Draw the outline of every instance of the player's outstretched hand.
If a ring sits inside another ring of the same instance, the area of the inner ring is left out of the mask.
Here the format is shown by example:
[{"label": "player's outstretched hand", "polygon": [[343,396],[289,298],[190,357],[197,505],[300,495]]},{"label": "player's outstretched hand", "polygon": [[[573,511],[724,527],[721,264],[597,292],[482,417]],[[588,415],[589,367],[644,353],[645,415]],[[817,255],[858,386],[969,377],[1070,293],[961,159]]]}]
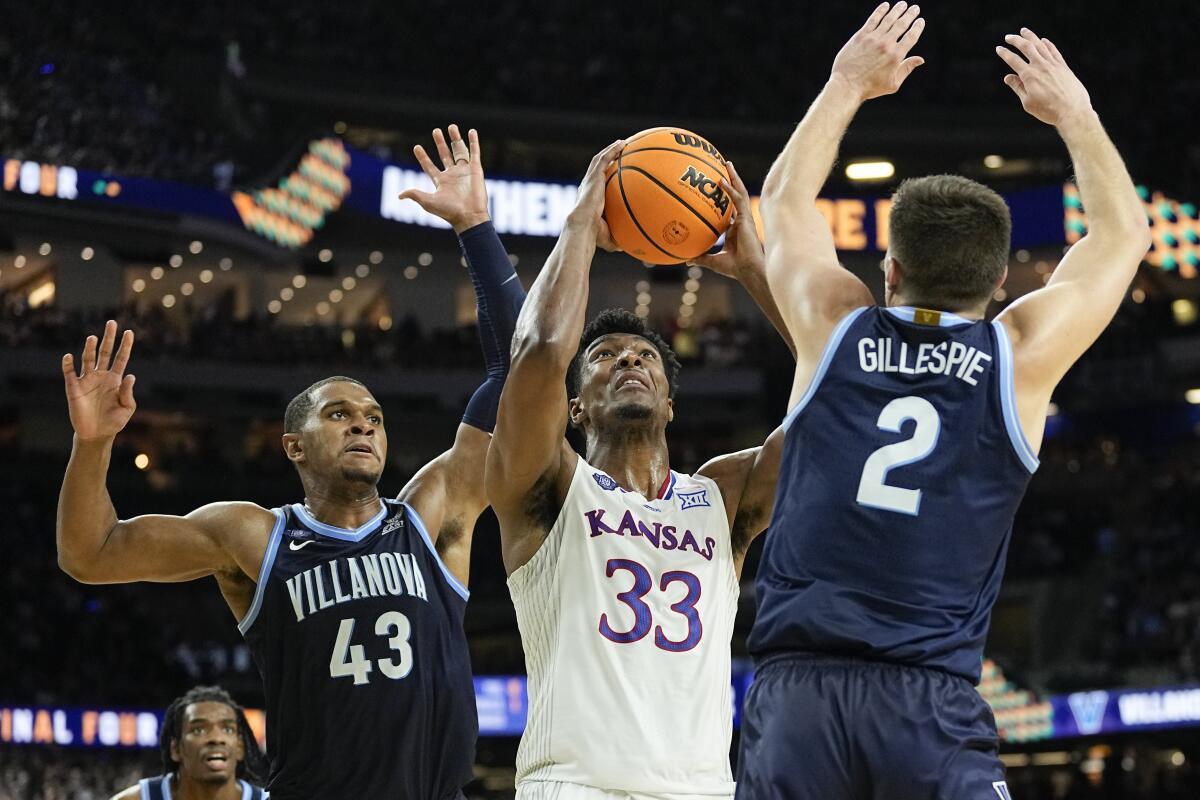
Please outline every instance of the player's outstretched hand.
[{"label": "player's outstretched hand", "polygon": [[609,252],[620,251],[619,247],[611,237],[611,233],[603,216],[605,201],[605,178],[607,170],[619,156],[625,144],[624,139],[618,139],[594,156],[580,185],[575,206],[570,215],[574,220],[595,227],[597,246]]},{"label": "player's outstretched hand", "polygon": [[749,192],[732,162],[726,161],[731,180],[721,179],[720,184],[723,190],[733,198],[735,213],[730,227],[725,236],[723,249],[718,253],[699,256],[688,262],[711,270],[719,274],[736,279],[748,272],[762,272],[765,267],[764,247],[754,222]]},{"label": "player's outstretched hand", "polygon": [[896,92],[907,77],[925,61],[922,57],[907,55],[918,40],[925,26],[925,21],[920,15],[920,7],[902,1],[893,5],[884,2],[874,10],[863,26],[852,36],[835,57],[831,77],[843,78],[860,96],[863,101]]},{"label": "player's outstretched hand", "polygon": [[1058,48],[1048,39],[1039,37],[1027,28],[1022,28],[1020,34],[1005,35],[1005,41],[1012,49],[996,46],[997,55],[1014,71],[1004,77],[1004,83],[1014,91],[1026,112],[1045,123],[1056,126],[1090,112],[1092,108],[1088,92],[1066,63]]},{"label": "player's outstretched hand", "polygon": [[436,166],[422,145],[416,145],[412,150],[424,173],[432,180],[435,190],[432,194],[412,188],[402,192],[399,197],[417,202],[424,210],[445,220],[459,233],[489,220],[488,201],[477,132],[473,129],[468,130],[468,141],[464,142],[457,125],[448,125],[449,143],[440,128],[433,130],[432,135],[443,169]]},{"label": "player's outstretched hand", "polygon": [[113,351],[117,341],[118,325],[110,319],[106,324],[103,336],[98,345],[96,336],[87,336],[82,355],[81,371],[77,374],[73,354],[63,355],[62,362],[70,419],[79,440],[96,441],[112,438],[125,427],[136,408],[133,392],[135,376],[124,374],[131,354],[134,338],[133,330],[125,329],[114,357]]}]

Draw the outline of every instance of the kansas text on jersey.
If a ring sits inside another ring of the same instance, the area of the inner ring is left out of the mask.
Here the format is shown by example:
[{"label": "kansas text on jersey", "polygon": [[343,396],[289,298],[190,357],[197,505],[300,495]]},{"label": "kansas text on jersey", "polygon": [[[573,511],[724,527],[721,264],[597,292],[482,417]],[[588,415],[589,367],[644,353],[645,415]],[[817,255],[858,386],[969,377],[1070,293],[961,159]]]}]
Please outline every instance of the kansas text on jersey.
[{"label": "kansas text on jersey", "polygon": [[1021,430],[1016,410],[1011,349],[1004,326],[921,309],[868,307],[852,311],[834,330],[808,389],[784,421],[787,430],[773,517],[757,579],[758,615],[748,643],[756,657],[794,650],[847,655],[934,667],[978,681],[984,641],[1003,571],[1014,516],[1037,460]]}]

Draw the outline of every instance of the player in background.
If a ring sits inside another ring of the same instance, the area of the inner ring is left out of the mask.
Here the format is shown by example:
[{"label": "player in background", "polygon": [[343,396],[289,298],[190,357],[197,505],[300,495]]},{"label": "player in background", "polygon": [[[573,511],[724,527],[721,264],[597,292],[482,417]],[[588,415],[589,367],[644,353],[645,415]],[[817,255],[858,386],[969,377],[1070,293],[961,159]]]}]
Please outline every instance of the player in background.
[{"label": "player in background", "polygon": [[419,471],[394,501],[381,499],[376,488],[388,453],[383,411],[363,384],[340,376],[320,381],[293,398],[285,414],[284,452],[298,470],[305,501],[271,510],[246,502],[213,503],[184,516],[149,515],[121,520],[104,485],[114,440],[135,411],[133,375],[125,375],[134,335],[126,330],[117,347],[117,324],[109,321],[101,341],[88,337],[78,374],[72,355],[63,356],[62,366],[75,440],[59,500],[57,538],[60,566],[76,579],[90,583],[175,582],[213,575],[253,653],[264,682],[271,793],[277,798],[452,798],[472,779],[477,720],[467,643],[462,628],[473,526],[486,505],[482,471],[509,356],[508,346],[524,292],[490,223],[478,138],[472,130],[467,143],[451,125],[449,145],[440,131],[434,132],[442,170],[418,147],[415,154],[437,190],[404,194],[447,221],[457,232],[475,284],[488,378],[470,400],[452,446]]},{"label": "player in background", "polygon": [[883,275],[885,306],[876,306],[868,287],[839,264],[829,228],[814,202],[836,158],[839,141],[863,101],[893,93],[924,59],[907,55],[925,27],[918,6],[881,4],[836,56],[830,78],[767,175],[761,203],[769,283],[799,351],[772,525],[757,576],[757,617],[748,643],[758,668],[744,712],[739,763],[738,797],[804,800],[894,800],[898,798],[1008,799],[992,713],[976,691],[986,634],[1002,575],[1015,511],[1035,468],[1051,393],[1064,374],[1105,328],[1117,310],[1149,244],[1146,216],[1128,174],[1081,85],[1054,45],[1025,28],[997,51],[1013,72],[1004,78],[1031,116],[1056,127],[1070,152],[1091,229],[1065,255],[1047,285],[1012,304],[992,323],[983,320],[989,299],[1006,277],[1011,221],[1004,199],[984,186],[952,175],[906,180],[894,195]]},{"label": "player in background", "polygon": [[[518,322],[510,378],[505,387],[487,469],[487,492],[500,521],[504,561],[524,646],[529,677],[530,711],[517,756],[517,798],[670,798],[732,796],[733,786],[728,756],[731,736],[730,645],[742,562],[750,541],[769,524],[781,440],[777,431],[764,445],[713,459],[692,476],[670,470],[666,430],[673,416],[678,361],[666,342],[629,311],[607,310],[585,327],[590,271],[597,243],[614,250],[603,217],[605,171],[623,147],[620,140],[593,158],[559,241],[534,284]],[[732,165],[721,187],[733,196],[738,215],[722,253],[696,262],[738,279],[777,326],[783,329],[763,275],[762,253],[745,188]],[[583,432],[586,454],[581,458],[563,438],[568,422]]]},{"label": "player in background", "polygon": [[197,686],[172,702],[165,712],[160,732],[160,745],[163,773],[157,777],[144,779],[114,796],[112,800],[261,800],[270,796],[255,784],[265,778],[268,766],[246,719],[244,710],[222,688]]}]

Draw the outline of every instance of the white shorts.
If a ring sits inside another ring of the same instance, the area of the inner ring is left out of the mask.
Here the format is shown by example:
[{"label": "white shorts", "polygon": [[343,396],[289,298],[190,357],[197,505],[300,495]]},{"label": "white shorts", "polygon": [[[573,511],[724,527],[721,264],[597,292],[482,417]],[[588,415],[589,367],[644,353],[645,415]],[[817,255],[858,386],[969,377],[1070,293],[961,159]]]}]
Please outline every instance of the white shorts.
[{"label": "white shorts", "polygon": [[516,800],[732,800],[733,795],[703,795],[631,792],[607,790],[575,783],[534,780],[525,780],[516,787]]}]

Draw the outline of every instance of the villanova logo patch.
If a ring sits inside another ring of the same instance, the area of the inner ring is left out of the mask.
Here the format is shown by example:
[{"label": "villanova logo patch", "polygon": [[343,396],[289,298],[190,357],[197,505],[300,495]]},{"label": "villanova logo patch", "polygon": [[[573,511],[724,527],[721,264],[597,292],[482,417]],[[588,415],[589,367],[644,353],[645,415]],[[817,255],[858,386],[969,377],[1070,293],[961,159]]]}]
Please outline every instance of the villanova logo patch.
[{"label": "villanova logo patch", "polygon": [[1001,800],[1012,800],[1012,797],[1005,781],[996,781],[998,782],[993,782],[992,787]]},{"label": "villanova logo patch", "polygon": [[1104,691],[1077,692],[1068,696],[1068,703],[1074,716],[1079,733],[1086,735],[1098,733],[1103,726],[1104,714],[1108,704],[1108,693]]},{"label": "villanova logo patch", "polygon": [[676,493],[681,502],[680,506],[681,510],[690,508],[701,507],[710,507],[711,505],[708,500],[707,495],[707,489],[701,489],[691,492],[678,492]]},{"label": "villanova logo patch", "polygon": [[596,482],[603,490],[610,491],[617,489],[617,482],[612,477],[596,471],[593,475],[593,477]]}]

